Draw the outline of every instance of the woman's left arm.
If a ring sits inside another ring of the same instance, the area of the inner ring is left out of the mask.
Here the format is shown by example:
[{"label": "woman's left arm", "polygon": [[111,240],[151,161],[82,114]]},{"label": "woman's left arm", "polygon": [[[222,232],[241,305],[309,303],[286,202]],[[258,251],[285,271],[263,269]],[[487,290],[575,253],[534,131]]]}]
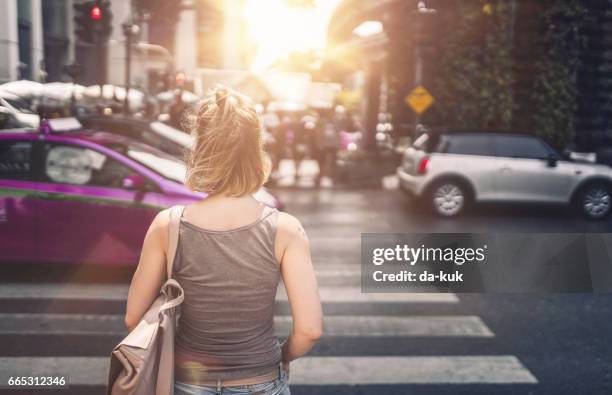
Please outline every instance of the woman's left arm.
[{"label": "woman's left arm", "polygon": [[166,246],[168,242],[169,210],[163,210],[155,217],[148,230],[145,237],[138,265],[134,275],[129,289],[125,319],[125,324],[130,331],[136,327],[159,293],[162,282],[166,276]]}]

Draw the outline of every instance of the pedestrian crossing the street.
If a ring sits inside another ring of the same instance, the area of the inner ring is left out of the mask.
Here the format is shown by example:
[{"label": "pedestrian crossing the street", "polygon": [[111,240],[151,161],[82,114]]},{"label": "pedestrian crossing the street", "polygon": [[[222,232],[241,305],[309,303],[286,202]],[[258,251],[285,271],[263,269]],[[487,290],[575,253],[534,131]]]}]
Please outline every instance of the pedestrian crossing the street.
[{"label": "pedestrian crossing the street", "polygon": [[[306,357],[291,364],[292,393],[343,394],[357,393],[380,393],[380,385],[397,388],[397,393],[409,393],[415,385],[422,390],[428,386],[457,386],[473,389],[483,386],[537,385],[538,380],[519,358],[508,353],[493,354],[484,349],[498,341],[495,332],[479,317],[459,309],[462,297],[448,293],[396,293],[362,294],[358,285],[359,276],[358,265],[332,264],[317,272],[325,314],[324,337],[319,345]],[[0,348],[0,370],[6,375],[30,375],[67,374],[71,388],[82,389],[83,393],[103,393],[107,373],[108,355],[112,347],[126,334],[122,315],[128,288],[123,284],[4,283],[0,287],[0,343],[10,345],[4,352]],[[457,354],[433,347],[440,353],[410,352],[410,346],[424,342],[447,341],[477,342],[482,348],[471,349],[471,353]],[[275,328],[280,338],[286,337],[291,329],[291,318],[286,295],[281,285],[276,300]],[[82,303],[94,300],[113,305],[101,313],[80,307]],[[45,339],[46,351],[40,353],[28,347],[29,339]],[[60,302],[61,308],[42,310],[13,307],[33,305],[39,303],[49,307]],[[108,345],[94,350],[82,346],[90,341]],[[61,344],[54,349],[54,338]]]}]

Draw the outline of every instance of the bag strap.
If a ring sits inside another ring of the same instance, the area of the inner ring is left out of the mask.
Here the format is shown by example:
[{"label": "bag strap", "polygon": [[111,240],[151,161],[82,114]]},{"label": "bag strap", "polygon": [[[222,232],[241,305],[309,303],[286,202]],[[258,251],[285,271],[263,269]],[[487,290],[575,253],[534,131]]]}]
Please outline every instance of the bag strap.
[{"label": "bag strap", "polygon": [[[167,260],[167,279],[162,287],[162,291],[166,296],[166,301],[160,307],[159,314],[161,323],[161,316],[167,310],[173,309],[181,304],[184,299],[184,293],[182,288],[178,282],[172,278],[172,270],[178,244],[180,223],[184,206],[177,205],[172,207],[169,212],[168,237],[168,242],[166,254]],[[157,376],[157,382],[155,386],[155,394],[160,395],[173,394],[174,382],[174,339],[166,339],[170,341],[162,342],[159,357],[159,373]],[[173,320],[172,326],[176,326],[176,317],[171,312],[170,314]],[[177,294],[176,298],[173,295],[175,290]]]},{"label": "bag strap", "polygon": [[[178,306],[184,301],[184,292],[182,288],[178,282],[173,279],[169,279],[164,285],[162,292],[169,296],[166,302],[161,305],[159,309],[159,313]],[[173,295],[176,293],[176,296]]]},{"label": "bag strap", "polygon": [[179,205],[170,208],[169,214],[168,237],[168,244],[166,252],[167,262],[167,278],[168,280],[172,278],[173,263],[175,258],[176,253],[178,244],[179,234],[180,221],[185,206]]}]

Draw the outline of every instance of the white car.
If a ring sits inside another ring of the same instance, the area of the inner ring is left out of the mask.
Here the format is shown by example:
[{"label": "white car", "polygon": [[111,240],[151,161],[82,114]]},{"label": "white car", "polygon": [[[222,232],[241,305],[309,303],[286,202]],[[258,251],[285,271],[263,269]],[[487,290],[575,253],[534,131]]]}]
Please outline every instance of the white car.
[{"label": "white car", "polygon": [[588,218],[601,219],[610,214],[612,201],[612,168],[605,165],[575,161],[565,158],[536,136],[528,134],[480,132],[429,132],[420,136],[404,153],[402,166],[397,169],[401,190],[421,199],[432,208],[435,213],[447,217],[458,216],[471,202],[521,202],[573,204]]},{"label": "white car", "polygon": [[39,126],[39,115],[34,113],[25,101],[16,95],[0,90],[0,107],[4,108],[13,114],[13,115],[19,122],[28,127],[35,128]]}]

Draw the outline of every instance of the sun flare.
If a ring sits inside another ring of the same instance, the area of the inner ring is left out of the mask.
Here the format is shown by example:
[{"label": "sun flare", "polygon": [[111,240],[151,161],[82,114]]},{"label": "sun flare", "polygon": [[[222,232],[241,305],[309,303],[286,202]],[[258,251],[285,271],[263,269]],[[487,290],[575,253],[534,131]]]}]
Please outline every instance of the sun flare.
[{"label": "sun flare", "polygon": [[316,1],[312,7],[299,7],[290,5],[286,0],[247,0],[244,11],[248,26],[249,38],[255,47],[256,54],[250,68],[255,71],[261,71],[273,64],[278,59],[282,59],[292,52],[310,50],[310,49],[319,50],[324,48],[328,21],[339,0]]}]

